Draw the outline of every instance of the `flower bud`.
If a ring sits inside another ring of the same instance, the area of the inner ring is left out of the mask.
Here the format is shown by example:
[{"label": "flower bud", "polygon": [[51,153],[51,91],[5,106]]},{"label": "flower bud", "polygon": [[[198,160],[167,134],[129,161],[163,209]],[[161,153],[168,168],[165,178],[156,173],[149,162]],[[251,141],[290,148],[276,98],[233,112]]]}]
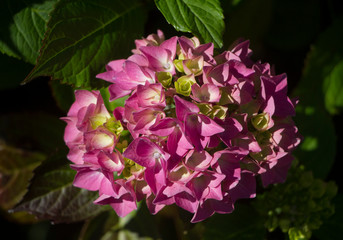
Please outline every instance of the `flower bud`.
[{"label": "flower bud", "polygon": [[251,122],[255,129],[259,131],[264,131],[268,129],[269,121],[270,123],[270,118],[269,114],[265,113],[261,113],[256,115],[251,118]]},{"label": "flower bud", "polygon": [[194,75],[186,75],[181,77],[174,83],[175,85],[176,92],[185,96],[189,96],[192,90],[191,86],[196,83],[195,78],[194,80]]},{"label": "flower bud", "polygon": [[228,108],[223,106],[218,105],[214,105],[216,106],[213,106],[212,110],[209,116],[212,118],[216,118],[215,117],[223,120],[225,119]]},{"label": "flower bud", "polygon": [[183,60],[181,59],[176,59],[173,61],[174,65],[178,72],[183,73],[184,73],[183,62]]},{"label": "flower bud", "polygon": [[196,76],[200,75],[202,72],[204,64],[203,56],[200,56],[193,59],[188,59],[183,61],[183,67],[185,74],[193,74]]},{"label": "flower bud", "polygon": [[205,115],[209,114],[212,110],[213,109],[211,104],[202,103],[198,103],[197,105],[199,108],[201,113],[203,113]]},{"label": "flower bud", "polygon": [[121,122],[115,119],[115,117],[111,117],[105,124],[105,127],[116,135],[118,136],[124,129],[122,125],[121,126]]},{"label": "flower bud", "polygon": [[169,72],[157,72],[156,75],[156,77],[160,83],[161,83],[164,88],[168,88],[170,86],[172,79],[172,74]]},{"label": "flower bud", "polygon": [[107,117],[105,115],[101,114],[96,114],[98,115],[95,115],[91,117],[90,118],[90,123],[92,128],[94,129],[98,128],[98,127],[103,125],[107,121]]}]

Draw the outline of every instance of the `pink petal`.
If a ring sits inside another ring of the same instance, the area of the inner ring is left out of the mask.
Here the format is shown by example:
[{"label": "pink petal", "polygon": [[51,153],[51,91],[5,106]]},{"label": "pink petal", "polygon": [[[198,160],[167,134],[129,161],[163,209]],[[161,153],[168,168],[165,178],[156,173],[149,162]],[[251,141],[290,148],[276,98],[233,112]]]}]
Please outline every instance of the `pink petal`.
[{"label": "pink petal", "polygon": [[183,99],[176,95],[174,97],[176,114],[177,118],[182,122],[183,122],[186,116],[186,114],[191,113],[197,113],[200,111],[198,107],[194,104]]}]

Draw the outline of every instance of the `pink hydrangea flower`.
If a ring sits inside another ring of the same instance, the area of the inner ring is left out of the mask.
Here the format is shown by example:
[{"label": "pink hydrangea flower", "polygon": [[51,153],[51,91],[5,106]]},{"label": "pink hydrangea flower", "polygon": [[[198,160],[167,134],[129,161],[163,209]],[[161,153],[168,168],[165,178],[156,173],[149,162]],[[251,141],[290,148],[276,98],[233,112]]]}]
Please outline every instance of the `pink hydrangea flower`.
[{"label": "pink hydrangea flower", "polygon": [[[145,201],[151,213],[155,214],[167,205],[174,204],[194,214],[191,222],[202,221],[215,213],[226,214],[233,211],[235,202],[244,198],[252,198],[256,196],[256,178],[260,177],[264,186],[285,181],[292,159],[292,151],[299,145],[301,138],[292,119],[295,113],[296,100],[290,99],[287,95],[287,74],[275,75],[267,63],[253,62],[248,40],[235,43],[231,49],[215,56],[212,43],[202,44],[197,38],[177,37],[166,39],[160,30],[156,33],[135,41],[136,47],[127,59],[113,60],[107,64],[106,71],[96,76],[110,83],[109,89],[111,101],[124,96],[128,97],[124,105],[115,109],[113,113],[108,112],[98,91],[79,90],[75,92],[76,100],[63,120],[67,122],[64,139],[70,150],[68,157],[73,163],[71,167],[77,171],[74,182],[74,186],[99,192],[99,198],[93,203],[111,206],[119,216],[123,217],[137,208],[137,201]],[[125,136],[120,135],[124,129],[130,134]]]}]

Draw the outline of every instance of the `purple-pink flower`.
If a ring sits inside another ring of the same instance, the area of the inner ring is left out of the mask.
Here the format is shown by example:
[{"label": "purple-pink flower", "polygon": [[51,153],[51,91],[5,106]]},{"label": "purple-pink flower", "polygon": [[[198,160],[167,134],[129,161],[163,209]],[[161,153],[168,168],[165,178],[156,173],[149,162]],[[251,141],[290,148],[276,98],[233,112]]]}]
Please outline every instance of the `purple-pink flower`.
[{"label": "purple-pink flower", "polygon": [[113,113],[108,112],[99,91],[76,90],[75,94],[76,98],[66,117],[62,118],[67,123],[64,139],[70,150],[67,158],[74,163],[70,166],[77,171],[74,182],[74,186],[99,192],[99,198],[93,203],[103,205],[110,205],[121,218],[137,208],[137,202],[145,200],[151,213],[155,214],[167,205],[174,204],[194,214],[191,222],[202,221],[215,213],[224,214],[232,212],[236,201],[245,198],[252,198],[256,196],[256,178],[260,176],[263,186],[285,181],[292,159],[292,151],[299,145],[301,138],[292,119],[295,113],[296,100],[290,99],[287,95],[287,74],[275,75],[268,64],[252,61],[248,41],[238,42],[229,50],[217,55],[213,55],[213,43],[201,44],[197,38],[177,37],[166,39],[160,29],[158,32],[135,42],[136,46],[130,57],[109,62],[106,67],[106,71],[96,76],[110,83],[109,90],[111,101],[127,95],[124,106],[116,108]]}]

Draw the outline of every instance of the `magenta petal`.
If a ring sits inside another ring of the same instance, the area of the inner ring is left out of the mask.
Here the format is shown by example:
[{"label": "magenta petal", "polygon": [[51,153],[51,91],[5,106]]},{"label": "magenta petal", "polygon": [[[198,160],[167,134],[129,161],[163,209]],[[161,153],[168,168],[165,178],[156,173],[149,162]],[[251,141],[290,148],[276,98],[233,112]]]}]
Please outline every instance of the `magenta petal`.
[{"label": "magenta petal", "polygon": [[156,214],[161,210],[162,210],[165,205],[166,204],[158,204],[154,203],[154,195],[150,195],[147,199],[146,197],[146,203],[149,210],[151,214],[155,215]]},{"label": "magenta petal", "polygon": [[95,191],[99,190],[103,180],[105,178],[104,174],[100,171],[85,167],[83,169],[79,170],[75,176],[75,178],[73,184],[76,187],[83,188],[91,191]]},{"label": "magenta petal", "polygon": [[194,104],[183,99],[176,95],[174,97],[176,114],[177,118],[182,122],[183,122],[185,118],[188,113],[197,113],[200,111],[198,107]]},{"label": "magenta petal", "polygon": [[129,194],[125,194],[122,198],[117,201],[113,201],[110,205],[115,211],[119,217],[124,217],[133,211],[137,209],[137,205],[136,203]]},{"label": "magenta petal", "polygon": [[243,128],[241,124],[234,118],[229,117],[224,120],[226,121],[219,120],[221,119],[216,119],[217,123],[218,123],[225,129],[224,132],[220,133],[219,135],[222,141],[228,146],[230,145],[230,140],[234,138],[237,134],[243,130]]},{"label": "magenta petal", "polygon": [[151,67],[157,71],[167,71],[173,73],[175,72],[174,67],[174,65],[171,58],[172,52],[168,49],[166,49],[160,46],[142,46],[144,47],[140,47],[140,51],[145,55],[148,60]]},{"label": "magenta petal", "polygon": [[212,83],[218,86],[225,86],[226,81],[228,80],[229,74],[229,66],[226,62],[225,64],[221,64],[216,66],[212,69],[208,75],[212,80]]},{"label": "magenta petal", "polygon": [[239,179],[241,170],[240,165],[240,161],[246,154],[241,153],[238,149],[234,150],[227,150],[219,151],[215,153],[212,161],[212,165],[216,170],[217,172],[225,174],[227,178],[230,178]]},{"label": "magenta petal", "polygon": [[261,176],[262,182],[264,187],[266,187],[270,184],[279,183],[281,183],[285,181],[287,176],[288,170],[290,167],[293,159],[293,155],[288,154],[283,157],[277,160],[277,164],[270,168],[267,165],[267,171],[261,174]]},{"label": "magenta petal", "polygon": [[185,158],[185,165],[189,168],[196,171],[206,170],[209,166],[212,159],[212,156],[206,151],[199,152],[192,150],[190,151],[189,151]]},{"label": "magenta petal", "polygon": [[119,98],[123,97],[131,93],[133,91],[129,89],[124,89],[120,87],[117,83],[114,83],[109,86],[110,100],[111,101],[112,101]]},{"label": "magenta petal", "polygon": [[163,119],[162,119],[156,124],[149,128],[150,131],[154,134],[160,136],[167,136],[171,134],[173,132],[176,125],[175,119],[171,118],[165,118]]},{"label": "magenta petal", "polygon": [[168,167],[167,167],[169,170],[174,168],[180,161],[184,155],[188,152],[188,150],[193,148],[193,146],[189,142],[184,136],[180,129],[177,127],[175,127],[173,132],[168,136],[167,145],[168,152],[172,155],[171,156],[168,161]]},{"label": "magenta petal", "polygon": [[73,116],[77,116],[79,110],[84,107],[87,107],[92,104],[96,104],[98,97],[100,94],[100,92],[98,91],[77,90],[76,90],[75,93],[75,101],[72,105],[69,111],[67,116],[69,117]]},{"label": "magenta petal", "polygon": [[234,209],[234,205],[232,201],[228,196],[227,198],[222,200],[223,201],[219,201],[211,199],[207,200],[208,201],[209,201],[211,205],[215,212],[219,213],[220,214],[224,214],[231,213]]},{"label": "magenta petal", "polygon": [[194,223],[202,221],[211,216],[215,213],[215,212],[211,206],[211,205],[208,199],[207,201],[200,205],[199,206],[196,211],[191,220],[192,223]]},{"label": "magenta petal", "polygon": [[145,138],[137,138],[132,141],[123,154],[124,157],[130,159],[140,165],[146,167],[150,168],[154,166],[156,162],[156,158],[161,152],[161,151],[157,145],[153,143],[149,140]]},{"label": "magenta petal", "polygon": [[178,38],[178,37],[174,36],[176,37],[173,37],[169,39],[164,41],[160,46],[161,47],[166,49],[170,51],[171,53],[171,54],[170,58],[173,59],[175,58],[176,52],[176,46]]},{"label": "magenta petal", "polygon": [[107,67],[107,71],[112,71],[119,72],[123,70],[123,65],[126,60],[124,59],[121,59],[117,60],[111,61],[107,64],[106,69]]},{"label": "magenta petal", "polygon": [[148,168],[145,171],[144,176],[146,181],[150,187],[153,193],[156,194],[159,192],[162,187],[166,185],[166,173],[161,164],[156,164],[154,167]]},{"label": "magenta petal", "polygon": [[211,136],[212,136],[219,133],[224,132],[224,128],[217,124],[215,121],[208,117],[204,115],[199,115],[201,120],[201,133],[200,131],[201,136],[206,136],[204,137]]},{"label": "magenta petal", "polygon": [[186,136],[194,146],[196,150],[200,152],[201,151],[203,150],[205,146],[202,144],[205,143],[205,137],[201,136],[200,131],[201,133],[201,126],[198,115],[196,114],[188,114],[185,120],[185,124],[184,122],[185,128],[185,134]]},{"label": "magenta petal", "polygon": [[144,69],[137,64],[131,61],[126,61],[124,65],[124,68],[126,73],[130,79],[130,81],[135,82],[137,86],[139,84],[144,85],[146,81],[153,83],[154,81],[154,79],[145,72]]},{"label": "magenta petal", "polygon": [[255,177],[252,173],[245,171],[244,170],[241,174],[241,178],[237,185],[233,188],[229,190],[229,194],[232,200],[232,202],[234,202],[239,199],[252,198],[256,197],[256,182]]},{"label": "magenta petal", "polygon": [[180,207],[192,213],[194,213],[196,210],[198,205],[198,201],[193,196],[186,192],[182,192],[178,194],[173,198],[175,199],[175,203]]}]

